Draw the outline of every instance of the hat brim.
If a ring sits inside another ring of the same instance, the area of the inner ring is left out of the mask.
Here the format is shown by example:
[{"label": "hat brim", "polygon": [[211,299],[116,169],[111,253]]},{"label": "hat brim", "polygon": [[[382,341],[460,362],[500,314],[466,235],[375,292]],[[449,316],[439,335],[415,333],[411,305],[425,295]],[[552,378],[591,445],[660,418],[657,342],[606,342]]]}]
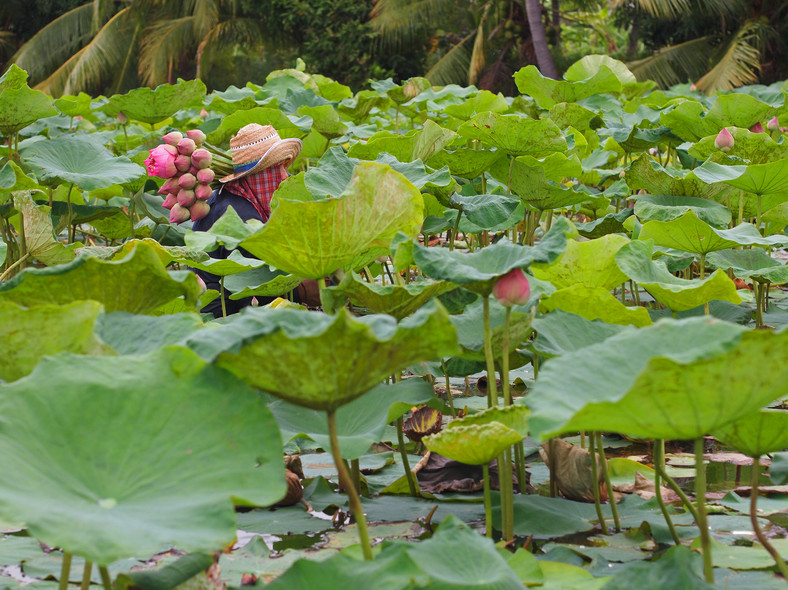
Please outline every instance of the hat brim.
[{"label": "hat brim", "polygon": [[287,138],[279,141],[269,148],[253,167],[243,172],[238,173],[234,173],[219,179],[219,183],[226,183],[243,177],[278,164],[285,163],[287,167],[300,154],[302,147],[302,140],[295,138]]}]

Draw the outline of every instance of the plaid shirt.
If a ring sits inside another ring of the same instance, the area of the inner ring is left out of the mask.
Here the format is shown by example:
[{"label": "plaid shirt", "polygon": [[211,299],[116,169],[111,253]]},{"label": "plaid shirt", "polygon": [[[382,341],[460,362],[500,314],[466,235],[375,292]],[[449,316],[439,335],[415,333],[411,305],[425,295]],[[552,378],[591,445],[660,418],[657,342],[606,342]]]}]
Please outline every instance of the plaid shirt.
[{"label": "plaid shirt", "polygon": [[267,222],[271,213],[270,203],[272,195],[282,181],[289,177],[283,165],[277,165],[258,172],[244,176],[237,180],[231,181],[224,185],[228,190],[248,200],[260,214],[263,222]]}]

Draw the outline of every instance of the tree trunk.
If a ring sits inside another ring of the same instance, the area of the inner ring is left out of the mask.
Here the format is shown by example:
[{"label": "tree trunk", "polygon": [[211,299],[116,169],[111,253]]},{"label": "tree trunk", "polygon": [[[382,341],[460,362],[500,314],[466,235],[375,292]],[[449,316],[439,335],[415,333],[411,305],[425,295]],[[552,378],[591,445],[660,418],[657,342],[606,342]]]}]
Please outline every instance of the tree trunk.
[{"label": "tree trunk", "polygon": [[638,15],[634,15],[632,21],[629,35],[629,39],[626,54],[628,61],[633,61],[637,58],[640,23],[640,19]]},{"label": "tree trunk", "polygon": [[544,24],[542,18],[542,12],[539,0],[524,0],[531,35],[538,66],[543,75],[558,80],[558,76],[547,42]]},{"label": "tree trunk", "polygon": [[560,44],[561,40],[560,15],[560,0],[552,0],[552,26],[555,32],[556,47]]}]

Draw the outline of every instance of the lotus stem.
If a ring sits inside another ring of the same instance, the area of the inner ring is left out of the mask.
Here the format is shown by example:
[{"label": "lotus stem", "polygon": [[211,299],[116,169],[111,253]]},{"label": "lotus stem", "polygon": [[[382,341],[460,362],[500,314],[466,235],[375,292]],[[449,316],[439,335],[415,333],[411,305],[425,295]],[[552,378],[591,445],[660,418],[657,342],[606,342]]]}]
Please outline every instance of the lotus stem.
[{"label": "lotus stem", "polygon": [[61,569],[59,584],[59,590],[67,590],[71,567],[72,559],[72,553],[65,551],[64,550],[63,555]]},{"label": "lotus stem", "polygon": [[69,187],[67,194],[68,220],[69,226],[69,243],[73,243],[74,239],[73,209],[71,198],[71,193],[74,187],[74,183],[72,182]]},{"label": "lotus stem", "polygon": [[609,473],[602,440],[601,433],[597,432],[594,435],[596,439],[597,452],[601,460],[601,467],[603,479],[604,479],[611,507],[611,510],[617,532],[621,530],[621,525],[616,502]]},{"label": "lotus stem", "polygon": [[453,397],[451,393],[450,379],[446,365],[444,359],[441,359],[441,366],[444,376],[445,380],[445,384],[447,397],[453,418],[456,418],[456,412],[453,401]]},{"label": "lotus stem", "polygon": [[220,276],[220,297],[221,301],[222,317],[227,317],[226,303],[225,299],[224,276]]},{"label": "lotus stem", "polygon": [[99,570],[102,581],[103,587],[104,585],[104,590],[112,590],[112,584],[110,575],[107,567],[102,565],[103,566],[99,566]]},{"label": "lotus stem", "polygon": [[756,221],[755,225],[759,232],[763,235],[763,233],[760,227],[761,214],[762,202],[762,195],[757,193],[757,198]]},{"label": "lotus stem", "polygon": [[84,564],[83,575],[81,585],[81,590],[88,590],[91,583],[92,565],[93,565],[91,561],[86,560]]},{"label": "lotus stem", "polygon": [[403,432],[403,419],[401,415],[397,420],[396,424],[398,443],[398,448],[405,472],[406,478],[411,496],[417,497],[420,495],[415,480],[414,475],[409,465],[409,461],[406,450]]},{"label": "lotus stem", "polygon": [[458,234],[458,230],[462,214],[462,210],[457,210],[457,217],[454,225],[451,231],[449,238],[449,251],[453,251],[454,247],[454,243],[456,239]]},{"label": "lotus stem", "polygon": [[547,211],[547,215],[545,223],[545,232],[549,231],[552,225],[552,222],[554,211],[551,209]]},{"label": "lotus stem", "polygon": [[502,391],[504,399],[504,406],[512,405],[509,378],[509,348],[510,340],[509,336],[511,319],[511,307],[507,305],[505,309],[504,331],[502,339],[501,379]]},{"label": "lotus stem", "polygon": [[20,253],[20,257],[25,256],[28,252],[26,239],[25,222],[24,213],[20,210],[18,211],[19,221],[19,231]]},{"label": "lotus stem", "polygon": [[556,472],[557,466],[557,460],[555,455],[556,451],[555,446],[555,439],[551,439],[548,441],[549,457],[549,493],[550,497],[557,497],[558,493],[558,489]]},{"label": "lotus stem", "polygon": [[349,474],[342,459],[337,432],[336,423],[335,410],[331,410],[327,412],[328,427],[331,450],[335,465],[337,469],[340,487],[343,488],[348,496],[351,512],[357,524],[359,538],[365,560],[373,560],[372,551],[365,517],[359,495],[356,491]]},{"label": "lotus stem", "polygon": [[501,504],[501,510],[502,538],[507,541],[514,538],[513,523],[513,490],[512,467],[511,447],[505,450],[498,458],[499,477],[499,481]]},{"label": "lotus stem", "polygon": [[[596,450],[596,443],[594,433],[589,436],[589,450],[591,463],[591,467],[593,486],[594,505],[601,528],[603,534],[609,534],[606,522],[601,507],[601,503]],[[552,453],[551,451],[551,463],[553,463]],[[551,476],[553,471],[551,467]]]},{"label": "lotus stem", "polygon": [[23,264],[29,256],[29,252],[23,255],[6,269],[0,276],[0,282],[6,279],[12,270],[19,266]]},{"label": "lotus stem", "polygon": [[580,447],[584,449],[586,448],[585,439],[585,431],[580,431]]},{"label": "lotus stem", "polygon": [[351,475],[353,480],[353,484],[357,492],[357,493],[361,494],[361,479],[359,459],[357,458],[350,461],[350,467]]},{"label": "lotus stem", "polygon": [[661,476],[665,481],[665,482],[679,497],[686,508],[697,522],[698,519],[698,514],[695,507],[685,493],[667,473],[665,470],[664,465],[658,467],[655,463],[655,468],[658,468]]},{"label": "lotus stem", "polygon": [[515,465],[518,482],[519,493],[523,494],[526,493],[527,487],[527,476],[525,470],[525,457],[523,441],[520,441],[514,445],[515,457]]},{"label": "lotus stem", "polygon": [[680,545],[680,540],[677,533],[661,493],[661,477],[660,473],[664,468],[664,439],[656,439],[654,443],[653,451],[654,455],[653,459],[655,467],[655,474],[654,478],[655,486],[655,495],[663,515],[672,537],[675,545]]},{"label": "lotus stem", "polygon": [[703,562],[703,569],[706,582],[713,584],[714,579],[711,550],[712,552],[711,541],[708,526],[705,502],[706,486],[706,477],[704,459],[704,441],[703,437],[697,437],[694,442],[695,461],[696,465],[695,492],[696,496],[697,524],[700,530],[700,534]]},{"label": "lotus stem", "polygon": [[738,198],[739,199],[738,204],[739,202],[738,215],[738,224],[741,224],[743,222],[744,202],[743,194],[741,191]]},{"label": "lotus stem", "polygon": [[[701,252],[700,257],[700,262],[699,275],[701,281],[705,279],[705,262],[706,254]],[[710,315],[709,301],[704,301],[704,313],[706,316]]]},{"label": "lotus stem", "polygon": [[788,580],[788,569],[785,562],[781,556],[766,537],[760,528],[757,516],[757,504],[760,469],[760,456],[752,456],[753,460],[751,480],[750,511],[750,519],[752,526],[757,538],[770,554],[774,560],[780,572],[784,579]]},{"label": "lotus stem", "polygon": [[487,389],[488,403],[488,407],[495,407],[497,404],[497,391],[494,362],[492,347],[492,332],[490,326],[490,294],[483,296],[483,318],[484,340],[484,351],[485,355],[488,385]]},{"label": "lotus stem", "polygon": [[511,189],[513,170],[514,163],[515,161],[515,157],[510,158],[509,172],[508,170],[507,190],[507,194],[511,194]]},{"label": "lotus stem", "polygon": [[492,540],[493,535],[493,525],[491,501],[490,480],[488,464],[483,464],[483,481],[484,497],[485,519],[486,536]]}]

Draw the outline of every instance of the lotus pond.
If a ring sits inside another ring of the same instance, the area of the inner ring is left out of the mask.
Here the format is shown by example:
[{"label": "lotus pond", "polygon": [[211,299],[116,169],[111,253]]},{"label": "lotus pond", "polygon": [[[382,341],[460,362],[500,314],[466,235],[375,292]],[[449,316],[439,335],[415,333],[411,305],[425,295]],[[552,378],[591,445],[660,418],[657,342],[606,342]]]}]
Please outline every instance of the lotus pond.
[{"label": "lotus pond", "polygon": [[[273,588],[523,588],[566,589],[669,588],[783,588],[788,576],[788,418],[782,402],[788,397],[788,234],[788,87],[783,83],[704,96],[687,85],[660,91],[605,56],[589,56],[571,66],[561,80],[544,79],[532,65],[515,73],[516,98],[459,86],[433,87],[424,79],[374,81],[361,93],[302,68],[273,72],[266,81],[209,93],[198,79],[111,96],[48,96],[26,84],[27,74],[13,65],[0,79],[0,263],[0,473],[0,583],[3,588],[144,588],[269,586]],[[160,179],[149,176],[143,164],[167,133],[191,131],[220,158],[233,134],[251,122],[276,126],[280,136],[302,138],[303,150],[275,195],[268,223],[243,223],[231,209],[206,233],[170,221]],[[229,298],[278,298],[217,320],[198,311],[221,293],[202,291],[192,267],[216,274]],[[320,283],[320,309],[301,308],[288,295],[306,278]],[[233,251],[225,260],[208,256],[219,245]]]}]

